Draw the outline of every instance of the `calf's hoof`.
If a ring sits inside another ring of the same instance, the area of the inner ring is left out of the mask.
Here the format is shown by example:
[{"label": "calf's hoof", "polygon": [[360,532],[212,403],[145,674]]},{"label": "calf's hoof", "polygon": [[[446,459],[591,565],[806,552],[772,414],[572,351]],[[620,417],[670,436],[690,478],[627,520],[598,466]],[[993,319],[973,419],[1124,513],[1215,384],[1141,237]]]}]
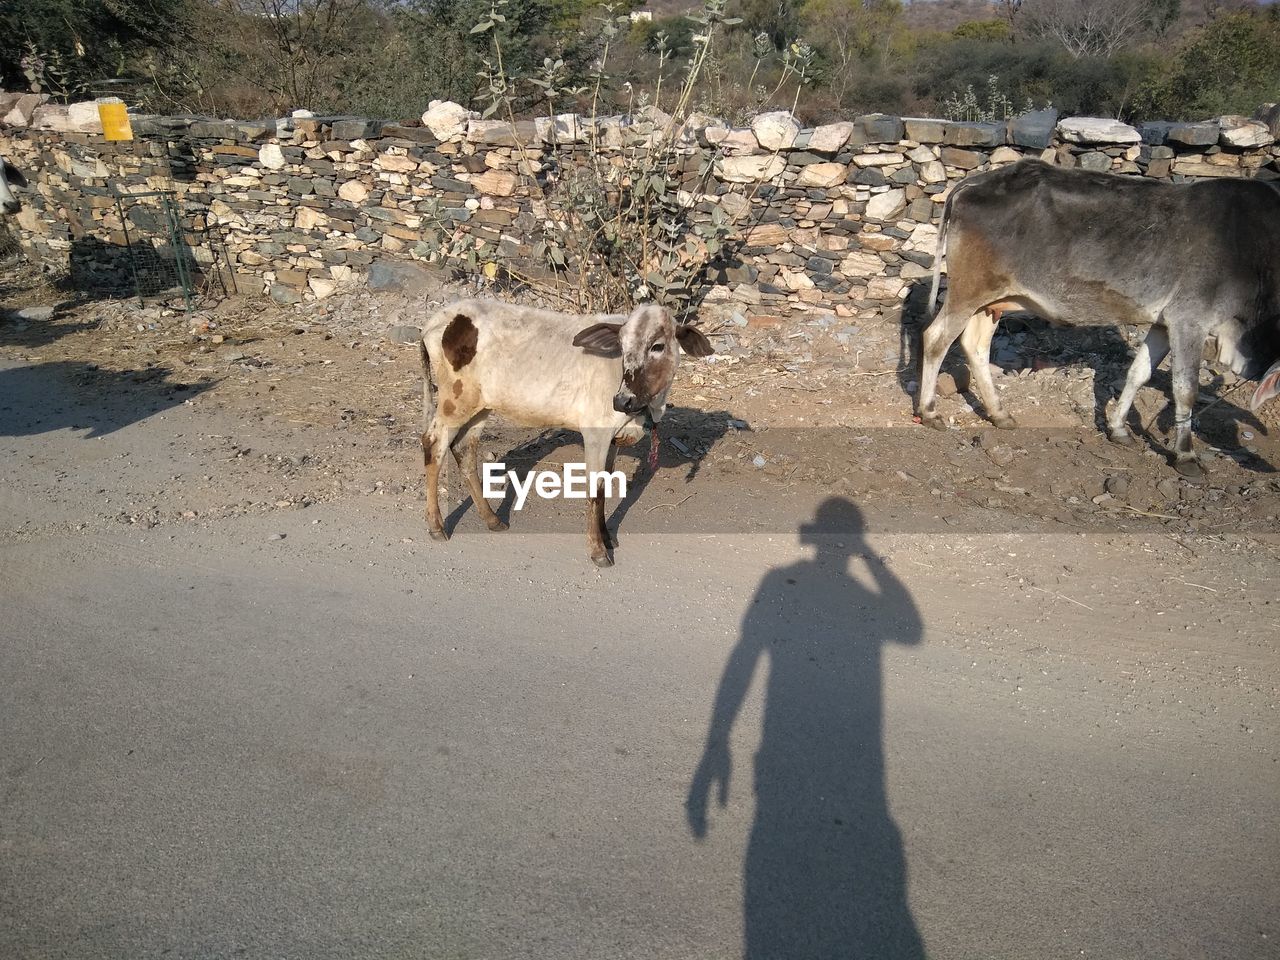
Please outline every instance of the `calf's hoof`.
[{"label": "calf's hoof", "polygon": [[598,567],[605,568],[612,567],[614,564],[613,558],[606,553],[604,554],[591,556],[592,562]]},{"label": "calf's hoof", "polygon": [[507,531],[510,528],[508,524],[498,519],[486,523],[490,531],[497,532]]},{"label": "calf's hoof", "polygon": [[1110,441],[1119,445],[1127,447],[1132,447],[1135,442],[1134,437],[1128,431],[1108,430],[1108,437]]},{"label": "calf's hoof", "polygon": [[449,535],[444,529],[439,529],[429,528],[429,535],[432,540],[439,542],[447,542],[449,539]]},{"label": "calf's hoof", "polygon": [[1011,415],[1000,413],[991,417],[993,423],[998,429],[1007,430],[1011,430],[1016,429],[1018,425],[1016,420]]},{"label": "calf's hoof", "polygon": [[1178,473],[1187,479],[1193,481],[1199,481],[1205,479],[1205,471],[1198,459],[1176,460],[1174,466]]},{"label": "calf's hoof", "polygon": [[944,430],[948,428],[938,413],[932,413],[926,414],[922,413],[917,416],[921,424],[939,430]]}]

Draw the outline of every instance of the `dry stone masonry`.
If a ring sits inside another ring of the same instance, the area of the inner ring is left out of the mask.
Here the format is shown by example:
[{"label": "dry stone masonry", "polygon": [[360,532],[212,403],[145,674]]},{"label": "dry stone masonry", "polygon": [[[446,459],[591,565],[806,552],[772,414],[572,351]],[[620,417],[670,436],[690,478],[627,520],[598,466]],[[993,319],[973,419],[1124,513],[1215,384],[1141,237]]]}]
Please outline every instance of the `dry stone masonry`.
[{"label": "dry stone masonry", "polygon": [[[133,115],[134,141],[106,142],[93,110],[49,104],[32,95],[0,94],[0,151],[25,171],[33,187],[16,225],[21,244],[36,258],[64,265],[80,245],[109,250],[125,242],[114,195],[173,189],[190,208],[201,210],[224,241],[241,291],[264,292],[285,303],[323,297],[372,277],[375,286],[404,273],[392,264],[434,261],[440,253],[432,232],[470,231],[491,259],[537,270],[531,259],[549,211],[527,186],[553,152],[560,163],[580,161],[591,147],[617,156],[648,141],[670,119],[655,111],[598,121],[567,115],[514,124],[484,120],[458,104],[435,102],[419,121],[408,123],[300,114],[280,120],[240,121]],[[708,302],[726,302],[768,325],[800,312],[865,318],[899,307],[911,283],[930,274],[941,207],[952,186],[969,173],[1036,156],[1065,166],[1169,180],[1209,177],[1280,178],[1280,108],[1268,104],[1254,118],[1226,117],[1199,123],[1124,123],[1038,111],[1004,123],[962,123],[875,114],[807,129],[786,113],[766,113],[739,129],[705,117],[692,118],[679,133],[686,191],[694,186],[703,160],[715,161],[708,190],[681,194],[696,216],[709,218],[717,205],[737,224],[742,242],[710,269]]]}]

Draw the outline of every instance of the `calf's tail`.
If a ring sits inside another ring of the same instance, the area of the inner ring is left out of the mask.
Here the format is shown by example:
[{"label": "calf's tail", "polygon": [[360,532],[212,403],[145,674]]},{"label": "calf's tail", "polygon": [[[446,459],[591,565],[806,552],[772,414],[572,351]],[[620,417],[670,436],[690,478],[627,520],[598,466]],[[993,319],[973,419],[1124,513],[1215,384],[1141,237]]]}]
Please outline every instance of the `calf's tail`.
[{"label": "calf's tail", "polygon": [[420,362],[423,375],[423,431],[428,431],[434,418],[436,386],[432,376],[430,360],[424,339],[419,339],[418,345]]}]

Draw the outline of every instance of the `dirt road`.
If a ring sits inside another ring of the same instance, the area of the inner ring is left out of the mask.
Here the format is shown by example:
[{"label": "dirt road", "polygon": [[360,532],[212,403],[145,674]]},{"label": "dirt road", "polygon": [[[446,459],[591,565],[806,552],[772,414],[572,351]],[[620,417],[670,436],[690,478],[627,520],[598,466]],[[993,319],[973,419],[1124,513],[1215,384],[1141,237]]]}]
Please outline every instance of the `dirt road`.
[{"label": "dirt road", "polygon": [[[318,318],[258,310],[209,316],[216,328],[111,303],[0,321],[0,517],[6,638],[1,647],[0,955],[19,957],[1015,957],[1275,957],[1280,930],[1280,663],[1277,652],[1275,435],[1209,395],[1201,431],[1219,451],[1208,484],[1187,486],[1154,454],[1107,445],[1089,420],[1093,383],[1069,363],[1004,378],[1023,431],[992,433],[953,396],[954,431],[915,428],[904,414],[904,378],[816,348],[805,365],[739,350],[734,361],[684,368],[659,470],[622,506],[617,568],[601,573],[587,562],[578,505],[538,502],[514,517],[511,532],[491,535],[465,510],[448,545],[426,541],[416,447],[417,369],[413,350]],[[498,429],[485,444],[515,465],[575,458],[562,438]],[[1143,417],[1164,407],[1153,389]]]}]

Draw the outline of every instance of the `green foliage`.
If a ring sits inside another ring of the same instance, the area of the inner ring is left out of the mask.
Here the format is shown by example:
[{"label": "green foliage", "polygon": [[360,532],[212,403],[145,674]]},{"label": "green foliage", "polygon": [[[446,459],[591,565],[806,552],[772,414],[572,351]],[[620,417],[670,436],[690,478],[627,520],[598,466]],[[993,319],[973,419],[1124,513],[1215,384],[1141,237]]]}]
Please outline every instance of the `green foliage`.
[{"label": "green foliage", "polygon": [[1249,115],[1262,103],[1280,98],[1280,7],[1273,5],[1264,11],[1242,12],[1218,18],[1187,38],[1172,61],[1155,70],[1138,96],[1140,108],[1144,114],[1172,119],[1196,119],[1234,113]]},{"label": "green foliage", "polygon": [[783,49],[790,38],[797,34],[799,23],[799,0],[741,0],[740,13],[744,28],[752,35],[765,34],[777,51]]},{"label": "green foliage", "polygon": [[92,83],[109,78],[134,75],[136,62],[148,52],[179,42],[189,24],[189,0],[112,0],[108,2],[89,2],[85,0],[24,0],[0,5],[0,86],[9,89],[39,89],[65,98],[82,94]]},{"label": "green foliage", "polygon": [[1138,54],[1112,58],[1074,58],[1052,43],[993,44],[967,40],[942,43],[929,49],[921,58],[922,67],[916,78],[916,92],[923,97],[936,90],[949,90],[953,101],[971,86],[976,90],[990,87],[994,76],[997,89],[1015,105],[1051,103],[1066,115],[1113,116],[1132,116],[1134,96],[1154,67],[1153,59]]},{"label": "green foliage", "polygon": [[34,42],[28,41],[26,51],[19,64],[28,84],[27,89],[36,93],[45,93],[63,102],[69,102],[81,96],[88,87],[88,82],[78,61],[64,56],[57,50],[41,51]]},{"label": "green foliage", "polygon": [[1003,121],[1035,109],[1035,105],[1028,99],[1020,109],[1016,109],[1013,101],[1002,87],[1000,77],[993,75],[988,77],[984,98],[979,98],[972,85],[967,86],[964,92],[945,99],[941,105],[941,112],[946,119],[957,121],[989,123]]},{"label": "green foliage", "polygon": [[806,35],[816,38],[819,60],[818,83],[830,90],[839,105],[872,109],[893,109],[894,100],[882,99],[887,91],[885,80],[897,75],[908,59],[910,47],[902,23],[902,4],[897,0],[805,0],[800,17]]},{"label": "green foliage", "polygon": [[[918,8],[896,0],[737,0],[741,23],[720,13],[713,46],[700,46],[701,26],[683,15],[631,23],[624,16],[639,0],[553,0],[258,0],[0,0],[0,87],[17,90],[35,88],[66,101],[116,90],[136,105],[154,111],[257,116],[298,108],[400,119],[418,116],[432,98],[472,103],[479,93],[494,116],[543,114],[553,99],[561,109],[626,110],[670,96],[693,58],[699,58],[699,81],[689,105],[740,123],[759,110],[792,106],[806,123],[871,111],[992,115],[1032,102],[1052,102],[1065,112],[1123,116],[1127,119],[1197,118],[1229,112],[1252,113],[1258,104],[1280,96],[1280,5],[1211,4],[1202,27],[1179,0],[1009,0],[993,4],[999,16],[962,23],[948,34],[912,28]],[[600,65],[606,59],[617,79],[605,82]],[[811,38],[813,47],[791,46],[800,34]]]},{"label": "green foliage", "polygon": [[973,40],[988,43],[1012,42],[1013,36],[1012,29],[1006,20],[989,19],[985,20],[968,21],[957,26],[952,32],[953,38],[965,40]]},{"label": "green foliage", "polygon": [[684,15],[666,17],[657,17],[651,21],[640,21],[633,27],[633,40],[648,53],[657,53],[660,47],[664,47],[672,57],[681,58],[686,57],[692,52],[693,46],[692,38],[695,32],[695,23]]},{"label": "green foliage", "polygon": [[[520,144],[513,105],[523,89],[534,86],[549,116],[557,115],[561,97],[590,95],[592,108],[584,120],[584,133],[565,132],[589,148],[583,152],[570,142],[534,156],[523,146],[517,147],[524,186],[541,218],[542,234],[531,250],[537,267],[523,267],[498,254],[491,240],[462,223],[451,228],[434,220],[428,228],[430,257],[494,281],[531,285],[583,312],[617,312],[650,300],[666,304],[682,315],[690,312],[700,297],[709,265],[726,256],[735,234],[734,218],[727,210],[747,211],[760,182],[737,187],[736,203],[723,194],[711,202],[710,182],[720,155],[690,153],[686,148],[684,127],[726,31],[740,21],[725,15],[725,0],[704,0],[702,11],[688,15],[692,25],[687,54],[677,58],[663,30],[651,32],[658,73],[651,103],[646,93],[637,98],[636,124],[625,135],[616,120],[607,122],[597,108],[614,79],[608,74],[609,54],[623,35],[622,22],[609,7],[599,19],[598,57],[590,90],[565,89],[561,76],[564,64],[549,60],[532,76],[511,72],[499,32],[504,0],[491,0],[490,10],[472,30],[490,38],[485,113],[509,120]],[[788,42],[780,58],[781,76],[770,97],[791,81],[798,92],[810,81],[816,54],[803,40]],[[601,137],[627,137],[623,149],[601,150]],[[772,47],[766,37],[758,50],[757,69]],[[714,202],[707,216],[695,215],[695,208]]]}]

